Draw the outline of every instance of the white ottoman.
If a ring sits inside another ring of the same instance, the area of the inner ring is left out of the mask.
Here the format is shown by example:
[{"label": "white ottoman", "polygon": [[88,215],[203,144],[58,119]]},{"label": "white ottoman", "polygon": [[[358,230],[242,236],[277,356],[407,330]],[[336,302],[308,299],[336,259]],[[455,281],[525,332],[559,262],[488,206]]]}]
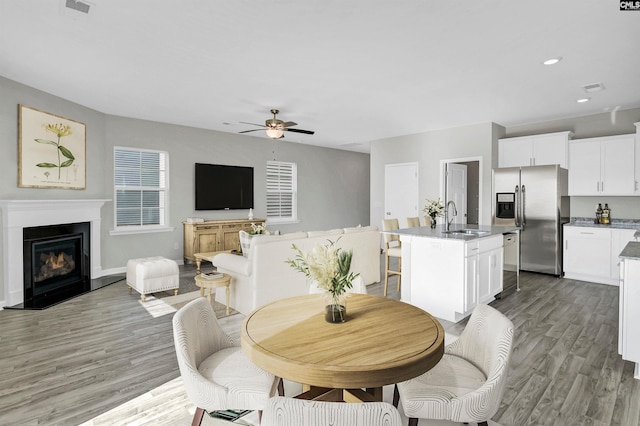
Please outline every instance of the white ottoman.
[{"label": "white ottoman", "polygon": [[176,261],[159,256],[128,260],[127,264],[126,281],[129,287],[129,293],[132,288],[141,294],[141,300],[145,302],[146,294],[174,289],[174,295],[178,295],[179,281],[179,269]]}]

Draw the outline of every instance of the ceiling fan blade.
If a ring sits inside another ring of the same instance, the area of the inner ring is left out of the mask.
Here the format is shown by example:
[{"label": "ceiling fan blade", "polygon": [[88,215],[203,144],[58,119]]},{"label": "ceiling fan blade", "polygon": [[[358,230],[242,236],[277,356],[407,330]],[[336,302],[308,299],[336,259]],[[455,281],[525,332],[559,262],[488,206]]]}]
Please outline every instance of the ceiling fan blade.
[{"label": "ceiling fan blade", "polygon": [[297,123],[289,121],[282,123],[283,128],[284,127],[289,127],[296,126],[297,124]]},{"label": "ceiling fan blade", "polygon": [[258,124],[247,122],[238,122],[242,124],[246,124],[262,127],[264,128],[265,126],[262,124]]},{"label": "ceiling fan blade", "polygon": [[312,131],[299,129],[291,128],[284,128],[283,130],[291,132],[306,134],[312,135],[316,132]]},{"label": "ceiling fan blade", "polygon": [[240,133],[249,133],[247,132],[261,131],[265,129],[250,129],[252,130],[248,130],[237,132]]}]

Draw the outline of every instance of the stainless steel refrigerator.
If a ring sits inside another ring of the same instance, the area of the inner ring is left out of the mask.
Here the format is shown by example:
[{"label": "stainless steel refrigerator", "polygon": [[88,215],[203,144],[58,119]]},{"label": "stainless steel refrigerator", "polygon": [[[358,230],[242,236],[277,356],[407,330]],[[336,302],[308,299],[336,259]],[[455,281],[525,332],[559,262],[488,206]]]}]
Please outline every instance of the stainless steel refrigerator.
[{"label": "stainless steel refrigerator", "polygon": [[520,270],[545,273],[562,276],[562,234],[563,224],[570,221],[570,203],[568,195],[568,171],[556,165],[542,166],[503,168],[493,169],[492,178],[493,201],[492,206],[492,223],[497,226],[517,226],[521,227],[520,238]]}]

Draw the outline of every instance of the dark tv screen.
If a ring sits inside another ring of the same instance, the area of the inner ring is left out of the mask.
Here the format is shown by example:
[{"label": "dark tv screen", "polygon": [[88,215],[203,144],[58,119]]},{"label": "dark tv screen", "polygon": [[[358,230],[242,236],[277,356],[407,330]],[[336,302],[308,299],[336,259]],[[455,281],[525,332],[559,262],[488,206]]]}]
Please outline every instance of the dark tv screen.
[{"label": "dark tv screen", "polygon": [[243,209],[253,208],[253,168],[249,167],[222,165],[195,163],[195,210],[220,210]]}]

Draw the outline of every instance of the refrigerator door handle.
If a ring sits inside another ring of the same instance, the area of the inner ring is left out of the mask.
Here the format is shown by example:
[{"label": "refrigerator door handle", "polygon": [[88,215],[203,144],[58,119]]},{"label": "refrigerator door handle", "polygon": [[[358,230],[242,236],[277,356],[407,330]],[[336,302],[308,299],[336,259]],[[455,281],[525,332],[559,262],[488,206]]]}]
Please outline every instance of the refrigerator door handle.
[{"label": "refrigerator door handle", "polygon": [[515,188],[515,226],[520,226],[520,218],[519,214],[520,212],[520,202],[519,185],[516,185]]},{"label": "refrigerator door handle", "polygon": [[521,223],[522,231],[524,231],[526,226],[526,190],[525,185],[521,185]]}]

